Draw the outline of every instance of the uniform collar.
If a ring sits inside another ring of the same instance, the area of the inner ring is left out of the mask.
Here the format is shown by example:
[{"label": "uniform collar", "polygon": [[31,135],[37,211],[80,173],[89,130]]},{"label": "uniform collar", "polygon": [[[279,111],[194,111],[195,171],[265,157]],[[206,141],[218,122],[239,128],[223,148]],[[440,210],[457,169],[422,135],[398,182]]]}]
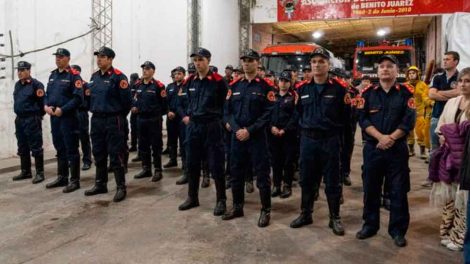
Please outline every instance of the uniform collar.
[{"label": "uniform collar", "polygon": [[[213,79],[213,73],[210,69],[207,74],[202,80],[206,79],[211,80]],[[195,77],[195,79],[200,79],[199,76],[198,72],[196,72]]]},{"label": "uniform collar", "polygon": [[[395,82],[394,86],[393,84],[390,90],[393,90],[393,88],[398,91],[400,91],[401,87],[399,83],[397,82]],[[375,85],[373,88],[374,90],[378,90],[380,86],[381,89],[381,85],[379,84]]]},{"label": "uniform collar", "polygon": [[113,66],[112,66],[104,73],[102,73],[102,72],[99,68],[98,72],[100,76],[111,76],[113,74],[114,70]]},{"label": "uniform collar", "polygon": [[32,83],[32,78],[31,77],[29,78],[24,80],[20,80],[20,83],[23,85],[27,85]]},{"label": "uniform collar", "polygon": [[244,77],[241,77],[240,81],[246,81],[251,83],[252,81],[256,82],[260,82],[261,81],[261,77],[258,76],[260,75],[256,75],[256,77],[251,81],[247,81],[249,80],[245,78],[245,75],[242,76]]}]

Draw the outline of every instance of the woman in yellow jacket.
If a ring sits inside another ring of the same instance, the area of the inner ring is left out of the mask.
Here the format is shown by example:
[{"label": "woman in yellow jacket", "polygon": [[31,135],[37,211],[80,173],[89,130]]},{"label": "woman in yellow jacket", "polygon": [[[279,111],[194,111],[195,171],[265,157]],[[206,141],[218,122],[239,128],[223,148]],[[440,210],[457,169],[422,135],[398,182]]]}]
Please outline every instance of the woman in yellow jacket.
[{"label": "woman in yellow jacket", "polygon": [[[414,95],[416,107],[416,120],[415,131],[418,144],[420,148],[420,159],[427,159],[427,153],[426,149],[430,149],[430,124],[432,109],[434,103],[435,102],[428,97],[428,92],[429,88],[427,84],[421,80],[421,72],[416,66],[412,66],[408,68],[406,73],[407,83],[414,87]],[[415,138],[414,133],[410,133],[410,136],[408,138],[409,152],[410,156],[415,156],[414,149]]]}]

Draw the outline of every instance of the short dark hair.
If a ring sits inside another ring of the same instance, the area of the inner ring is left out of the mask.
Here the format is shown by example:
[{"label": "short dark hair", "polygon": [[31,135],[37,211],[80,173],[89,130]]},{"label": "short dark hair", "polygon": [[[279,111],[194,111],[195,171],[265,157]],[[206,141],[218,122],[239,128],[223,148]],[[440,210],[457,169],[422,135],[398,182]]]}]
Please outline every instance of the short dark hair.
[{"label": "short dark hair", "polygon": [[366,75],[364,75],[363,77],[362,75],[361,81],[365,80],[369,80],[370,81],[371,80],[370,76]]},{"label": "short dark hair", "polygon": [[452,56],[454,60],[456,60],[460,62],[460,56],[458,52],[454,51],[448,51],[443,54],[445,55],[450,55]]}]

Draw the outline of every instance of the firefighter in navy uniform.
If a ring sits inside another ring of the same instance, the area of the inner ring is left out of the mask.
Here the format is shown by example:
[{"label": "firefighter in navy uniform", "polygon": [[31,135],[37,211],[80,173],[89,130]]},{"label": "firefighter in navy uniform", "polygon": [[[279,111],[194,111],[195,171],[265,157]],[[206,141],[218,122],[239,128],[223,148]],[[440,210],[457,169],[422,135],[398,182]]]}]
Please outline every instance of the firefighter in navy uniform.
[{"label": "firefighter in navy uniform", "polygon": [[[296,156],[297,135],[298,117],[295,104],[297,95],[291,88],[291,74],[287,71],[283,71],[280,76],[278,85],[279,89],[276,93],[276,102],[272,111],[270,122],[268,128],[269,138],[269,145],[271,156],[271,165],[273,173],[273,184],[272,197],[289,198],[292,193],[292,184],[294,172],[294,165]],[[284,184],[281,193],[281,184]]]},{"label": "firefighter in navy uniform", "polygon": [[[136,93],[131,111],[138,114],[137,122],[139,145],[139,151],[142,161],[142,171],[133,177],[137,179],[148,177],[152,177],[151,181],[156,182],[162,180],[162,159],[161,154],[163,145],[162,136],[162,116],[166,114],[168,109],[167,100],[167,93],[163,84],[159,81],[153,78],[155,71],[155,66],[151,61],[146,61],[141,66],[143,72],[141,80],[137,81],[135,85]],[[152,176],[151,163],[152,156],[153,158],[154,173]]]},{"label": "firefighter in navy uniform", "polygon": [[126,117],[130,110],[132,105],[132,99],[127,78],[122,72],[112,66],[115,53],[111,48],[103,47],[93,53],[97,58],[97,63],[99,70],[92,75],[90,81],[87,85],[90,90],[90,112],[92,112],[91,125],[91,129],[92,151],[94,156],[96,169],[95,184],[92,189],[85,191],[86,196],[95,195],[108,192],[107,185],[108,180],[107,169],[107,157],[109,155],[117,187],[113,202],[119,202],[125,199],[127,193],[125,179],[126,154],[127,150],[126,133],[128,130]]},{"label": "firefighter in navy uniform", "polygon": [[[194,63],[188,63],[188,75],[181,85],[178,90],[177,105],[177,113],[180,117],[187,116],[188,103],[187,92],[188,87],[185,84],[189,78],[192,78],[195,73],[195,68]],[[186,139],[187,125],[181,120],[179,129],[180,133],[180,144],[182,145],[181,150],[181,156],[183,164],[183,174],[176,182],[177,185],[180,185],[188,183],[188,171],[186,149]]]},{"label": "firefighter in navy uniform", "polygon": [[214,210],[214,215],[224,215],[226,208],[225,179],[224,176],[224,150],[222,121],[224,104],[228,89],[227,85],[220,75],[209,70],[209,63],[211,58],[211,54],[207,49],[199,48],[190,55],[196,67],[197,73],[188,78],[184,84],[187,88],[188,109],[183,117],[183,121],[187,126],[186,143],[188,175],[188,197],[184,203],[179,206],[179,210],[187,210],[199,206],[198,193],[202,157],[206,156],[211,176],[214,178],[217,196],[217,201]]},{"label": "firefighter in navy uniform", "polygon": [[[82,103],[83,99],[83,82],[78,72],[69,66],[70,58],[70,52],[63,48],[58,48],[55,54],[57,69],[51,72],[47,86],[44,111],[51,116],[51,128],[54,146],[57,152],[58,176],[56,180],[46,185],[46,188],[52,188],[66,186],[63,190],[64,193],[72,192],[80,188],[80,165],[79,142],[79,126],[78,109]],[[70,182],[69,179],[69,167],[70,169]]]},{"label": "firefighter in navy uniform", "polygon": [[378,62],[378,70],[379,84],[371,86],[363,91],[361,97],[357,99],[356,105],[359,116],[359,122],[364,134],[365,144],[363,150],[363,181],[364,195],[363,228],[355,235],[359,239],[366,239],[375,235],[380,227],[380,199],[381,189],[384,178],[389,183],[390,201],[390,218],[388,232],[393,239],[396,246],[403,247],[407,244],[405,237],[409,224],[409,213],[407,193],[410,189],[409,161],[407,142],[407,135],[413,131],[416,117],[415,105],[413,95],[413,87],[406,85],[398,84],[396,80],[398,73],[398,60],[392,55],[383,55]]},{"label": "firefighter in navy uniform", "polygon": [[[168,111],[166,123],[168,134],[168,142],[169,156],[170,158],[167,164],[164,165],[164,168],[168,168],[175,167],[179,164],[177,163],[178,149],[178,141],[180,146],[180,150],[182,150],[182,140],[180,130],[182,120],[177,110],[178,106],[178,93],[183,83],[186,71],[183,67],[180,66],[172,70],[172,75],[175,81],[168,85],[166,89],[167,95],[168,107]],[[184,157],[182,157],[183,166],[184,168]]]},{"label": "firefighter in navy uniform", "polygon": [[301,200],[301,215],[290,224],[291,228],[298,228],[312,223],[312,216],[315,192],[320,184],[322,177],[324,177],[325,187],[330,217],[329,226],[336,235],[344,236],[344,229],[340,217],[340,200],[342,189],[340,170],[340,151],[342,135],[349,126],[350,118],[351,100],[346,86],[329,77],[328,72],[330,65],[330,55],[324,48],[317,48],[312,52],[310,61],[313,77],[310,82],[306,82],[298,88],[298,98],[297,109],[299,115],[301,135],[300,152],[300,168]]},{"label": "firefighter in navy uniform", "polygon": [[31,153],[35,160],[35,166],[36,172],[35,176],[32,180],[33,185],[44,181],[44,159],[43,150],[42,127],[42,119],[44,115],[44,97],[45,93],[43,84],[30,76],[31,64],[25,61],[20,61],[17,65],[18,76],[19,80],[16,82],[13,95],[14,99],[14,111],[16,115],[15,122],[15,132],[17,140],[18,152],[21,163],[21,173],[17,176],[13,177],[13,181],[17,181],[32,178],[31,167]]},{"label": "firefighter in navy uniform", "polygon": [[[88,113],[89,105],[89,94],[87,95],[88,90],[86,87],[86,83],[84,80],[82,89],[84,94],[84,99],[82,104],[80,105],[78,113],[80,125],[80,136],[79,136],[82,152],[83,157],[82,158],[83,165],[82,166],[82,170],[90,170],[92,162],[91,157],[91,148],[89,132],[89,117]],[[81,73],[81,67],[78,65],[71,65],[71,68],[75,70],[79,73]]]},{"label": "firefighter in navy uniform", "polygon": [[235,218],[244,216],[244,183],[246,170],[254,168],[254,172],[257,177],[257,186],[259,190],[262,207],[258,223],[259,228],[269,226],[271,209],[271,187],[269,159],[268,149],[266,135],[266,128],[270,120],[270,115],[276,99],[274,84],[267,79],[263,79],[257,75],[257,69],[260,62],[260,55],[255,51],[250,49],[244,52],[244,54],[241,58],[245,75],[240,79],[234,81],[230,84],[230,88],[226,101],[224,122],[226,122],[226,127],[232,131],[230,160],[231,164],[231,186],[233,198],[233,208],[222,217],[223,220],[230,220]]}]

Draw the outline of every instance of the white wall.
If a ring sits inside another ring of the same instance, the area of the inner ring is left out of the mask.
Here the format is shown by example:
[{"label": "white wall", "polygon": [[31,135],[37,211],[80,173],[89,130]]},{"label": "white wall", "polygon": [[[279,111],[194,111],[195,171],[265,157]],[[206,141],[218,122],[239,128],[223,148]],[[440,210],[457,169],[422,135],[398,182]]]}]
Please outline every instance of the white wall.
[{"label": "white wall", "polygon": [[[81,34],[89,30],[89,18],[91,14],[91,3],[85,1],[43,0],[39,1],[31,0],[8,0],[0,2],[0,32],[5,34],[6,47],[1,51],[10,53],[8,30],[12,30],[14,53],[24,52],[47,46]],[[14,84],[17,80],[15,72],[15,80],[11,80],[11,64],[9,59],[7,63],[6,80],[0,80],[0,146],[0,158],[16,155],[16,140],[14,134],[14,120],[15,116],[12,109]],[[15,64],[20,60],[25,60],[32,63],[32,76],[46,84],[50,71],[55,68],[54,56],[52,54],[56,48],[52,48],[47,50],[30,54],[20,58],[15,58]],[[86,66],[90,64],[91,49],[89,37],[84,37],[61,46],[70,49],[72,62]],[[44,146],[46,150],[53,150],[50,131],[49,118],[45,117],[43,124]],[[90,68],[84,67],[84,73],[89,74]]]},{"label": "white wall", "polygon": [[211,64],[217,66],[222,74],[227,64],[238,65],[239,63],[239,15],[238,0],[202,0],[201,5],[201,18],[202,22],[201,31],[201,46],[211,51],[212,55]]},{"label": "white wall", "polygon": [[252,10],[253,16],[253,22],[256,23],[276,23],[277,21],[277,10],[278,12],[277,4],[277,0],[256,0],[256,4],[254,8]]},{"label": "white wall", "polygon": [[[162,0],[119,0],[113,2],[113,48],[116,52],[115,67],[120,69],[128,76],[133,72],[141,72],[140,65],[146,60],[150,60],[156,64],[156,78],[165,83],[170,81],[170,71],[177,66],[186,67],[189,60],[187,52],[188,41],[187,32],[187,1],[183,0],[170,1]],[[12,29],[15,53],[44,47],[81,34],[89,30],[91,11],[91,0],[74,1],[70,0],[0,0],[0,33],[6,33]],[[202,19],[201,34],[202,46],[208,48],[213,54],[213,64],[223,71],[226,64],[238,64],[239,28],[238,0],[202,0],[201,21]],[[16,140],[14,136],[14,116],[12,108],[14,80],[0,80],[0,147],[0,158],[16,155]],[[91,65],[92,52],[91,38],[87,36],[62,45],[71,51],[72,63],[82,65],[82,77],[87,81],[96,67]],[[20,58],[33,64],[32,75],[46,84],[49,73],[55,68],[53,53],[56,48],[46,50]],[[43,123],[45,149],[52,150],[49,119],[47,116]],[[11,63],[7,61],[7,76],[11,76]],[[0,54],[10,50],[8,42],[5,48],[0,47]]]},{"label": "white wall", "polygon": [[[460,62],[457,68],[460,70],[466,67],[470,67],[470,52],[468,48],[468,44],[470,41],[470,36],[467,34],[462,34],[462,32],[468,32],[470,25],[470,13],[455,13],[455,14],[443,16],[443,27],[442,27],[445,31],[445,35],[443,35],[443,39],[447,44],[447,49],[448,50],[443,50],[443,54],[446,51],[457,51],[460,56]],[[446,46],[442,46],[445,48]]]},{"label": "white wall", "polygon": [[170,74],[171,70],[178,66],[187,67],[188,58],[187,51],[187,1],[179,0],[170,2],[165,0],[120,0],[118,1],[113,1],[113,48],[117,54],[114,65],[125,73],[128,77],[133,72],[141,73],[140,65],[147,60],[152,61],[156,66],[156,73],[155,78],[167,83],[171,81]]}]

